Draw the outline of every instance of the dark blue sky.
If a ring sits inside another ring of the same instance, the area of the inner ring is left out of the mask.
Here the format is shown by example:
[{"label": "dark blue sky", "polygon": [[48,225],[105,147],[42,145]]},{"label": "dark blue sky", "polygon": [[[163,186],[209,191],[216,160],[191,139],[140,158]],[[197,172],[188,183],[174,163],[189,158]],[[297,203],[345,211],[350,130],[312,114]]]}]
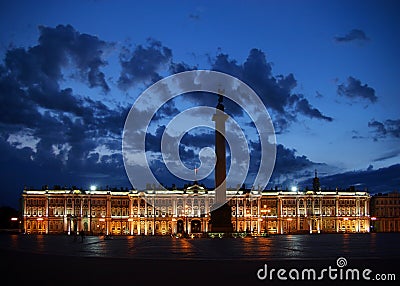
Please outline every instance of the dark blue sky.
[{"label": "dark blue sky", "polygon": [[[399,1],[140,1],[100,1],[9,1],[0,3],[0,153],[0,170],[2,185],[0,204],[16,206],[24,185],[40,188],[44,185],[88,188],[92,184],[114,187],[130,187],[123,165],[121,153],[121,135],[127,112],[142,91],[157,80],[180,71],[195,69],[213,69],[238,77],[256,91],[263,100],[273,120],[277,138],[277,161],[270,185],[286,187],[296,184],[304,188],[316,168],[326,179],[325,186],[346,188],[350,185],[367,188],[372,192],[398,189],[400,182],[398,165],[400,157],[400,101],[398,91],[400,36]],[[204,104],[214,106],[213,100],[204,96],[200,101],[194,96],[178,98],[161,109],[152,125],[146,146],[153,158],[158,158],[160,133],[169,119],[189,106]],[[181,157],[188,167],[196,166],[198,148],[214,144],[210,130],[195,130],[182,139]],[[160,160],[150,163],[164,185],[183,184],[166,173]],[[256,164],[259,147],[252,131],[249,127],[246,134],[251,142],[252,164]],[[239,117],[240,112],[232,107],[231,112]]]}]

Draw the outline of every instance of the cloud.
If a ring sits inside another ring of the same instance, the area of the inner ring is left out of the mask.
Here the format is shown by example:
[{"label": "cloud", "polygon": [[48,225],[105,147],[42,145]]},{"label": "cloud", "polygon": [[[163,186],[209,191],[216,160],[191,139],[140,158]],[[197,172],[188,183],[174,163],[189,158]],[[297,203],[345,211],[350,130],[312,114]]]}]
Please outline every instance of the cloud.
[{"label": "cloud", "polygon": [[[288,187],[303,179],[313,173],[316,168],[320,170],[329,170],[331,167],[323,163],[312,162],[306,155],[297,155],[297,150],[288,148],[281,144],[277,144],[276,148],[276,160],[273,172],[267,188],[272,188],[276,186],[283,187],[283,188]],[[250,174],[249,179],[257,172],[261,157],[260,144],[258,141],[250,141],[249,146],[251,154],[250,163]],[[247,183],[251,183],[251,181],[247,179]]]},{"label": "cloud", "polygon": [[127,47],[120,54],[120,63],[122,68],[118,82],[119,87],[123,90],[126,90],[135,84],[142,83],[150,84],[162,79],[158,72],[160,69],[168,64],[172,58],[172,50],[163,46],[160,42],[153,39],[148,39],[146,47],[139,45],[131,52]]},{"label": "cloud", "polygon": [[[40,34],[37,45],[27,48],[9,48],[0,67],[0,152],[5,155],[0,159],[2,169],[9,178],[7,188],[21,190],[21,185],[54,184],[67,185],[72,182],[76,185],[85,187],[92,183],[129,185],[124,167],[121,151],[121,139],[123,126],[130,107],[115,103],[111,105],[86,95],[78,95],[69,79],[85,83],[89,88],[98,88],[105,92],[111,91],[102,69],[107,66],[107,53],[116,46],[94,36],[81,33],[69,25],[60,25],[54,28],[41,26],[39,30]],[[272,65],[261,50],[253,49],[242,64],[221,53],[211,60],[211,68],[232,74],[251,86],[260,96],[268,109],[272,110],[278,129],[283,130],[301,115],[327,121],[333,120],[314,107],[304,95],[294,93],[297,83],[293,74],[283,75],[272,75]],[[126,90],[136,85],[147,85],[161,78],[161,74],[176,73],[197,68],[182,62],[174,62],[171,50],[155,40],[149,39],[145,45],[139,45],[132,49],[124,48],[119,55],[121,67],[118,83],[119,89]],[[160,108],[151,122],[157,127],[146,138],[146,149],[154,160],[150,163],[165,184],[182,182],[166,172],[160,154],[160,137],[164,129],[163,119],[176,115],[179,111],[179,106],[173,99]],[[277,167],[274,174],[276,181],[289,180],[304,175],[299,170],[302,166],[309,169],[318,164],[303,156],[298,156],[295,151],[279,145]],[[213,147],[215,133],[200,131],[186,134],[182,139],[179,150],[181,158],[186,166],[193,167],[199,163],[198,152],[203,147]],[[214,107],[217,101],[216,94],[195,92],[181,96],[197,106],[199,102]],[[253,145],[248,183],[251,184],[260,150]],[[229,100],[223,100],[227,110],[246,119],[241,109]],[[214,180],[205,179],[212,188]],[[30,144],[24,144],[23,140],[31,140]]]},{"label": "cloud", "polygon": [[334,118],[323,115],[319,110],[315,108],[309,103],[307,99],[305,99],[303,95],[299,94],[294,94],[293,96],[292,94],[290,101],[294,102],[291,104],[295,104],[295,110],[302,114],[311,118],[313,118],[325,120],[330,122],[334,120],[332,119]]},{"label": "cloud", "polygon": [[[367,170],[352,171],[323,177],[320,177],[320,181],[322,188],[333,189],[337,188],[341,189],[345,189],[351,186],[357,186],[357,189],[363,190],[366,189],[372,194],[381,192],[384,193],[399,190],[400,178],[398,175],[400,172],[400,164],[396,164],[391,166],[374,170],[369,167]],[[302,182],[303,185],[312,186],[312,177]]]},{"label": "cloud", "polygon": [[[59,84],[66,76],[61,72],[65,68],[77,69],[79,73],[79,79],[87,83],[91,87],[100,86],[106,93],[109,89],[99,68],[107,63],[102,57],[103,50],[108,49],[111,45],[93,36],[82,34],[69,25],[65,26],[60,25],[55,28],[39,26],[40,36],[38,45],[26,49],[22,48],[11,48],[6,52],[4,63],[0,69],[0,98],[1,102],[0,111],[0,119],[5,129],[9,131],[17,125],[29,128],[41,128],[40,123],[52,117],[54,112],[65,112],[75,116],[80,116],[91,122],[95,111],[101,105],[87,98],[82,98],[74,95],[72,88],[61,89]],[[39,108],[43,110],[52,111],[52,114],[39,112]]]},{"label": "cloud", "polygon": [[[220,53],[216,57],[211,63],[214,70],[229,74],[240,79],[250,86],[260,97],[268,109],[273,111],[274,122],[277,133],[281,132],[290,125],[290,123],[296,120],[298,113],[309,117],[328,121],[332,121],[332,118],[324,115],[317,108],[313,107],[303,95],[298,95],[292,94],[297,85],[297,81],[293,74],[283,75],[278,75],[274,76],[272,73],[272,64],[267,61],[265,53],[258,49],[251,49],[245,62],[241,64],[234,59],[230,59],[228,55]],[[229,110],[228,106],[226,109]]]},{"label": "cloud", "polygon": [[88,177],[95,178],[100,183],[112,179],[113,182],[126,186],[128,182],[126,177],[120,152],[122,129],[129,107],[116,104],[111,108],[100,101],[86,96],[77,95],[71,87],[60,88],[60,84],[69,85],[65,78],[71,78],[69,72],[73,71],[73,80],[85,83],[91,88],[98,87],[105,92],[110,91],[101,68],[107,64],[103,53],[113,45],[94,36],[80,33],[70,26],[59,25],[55,28],[39,27],[40,36],[38,44],[29,48],[11,48],[6,52],[4,60],[0,67],[0,152],[7,155],[0,161],[3,174],[7,171],[8,187],[19,192],[25,184],[37,187],[37,181],[41,184],[67,184],[71,182],[88,186]]},{"label": "cloud", "polygon": [[296,154],[298,152],[294,149],[290,149],[285,147],[281,144],[277,144],[277,160],[275,166],[275,170],[279,174],[292,173],[296,172],[300,170],[303,171],[308,168],[316,168],[314,167],[321,164],[315,163],[310,160],[304,155],[300,156]]},{"label": "cloud", "polygon": [[47,59],[46,64],[50,65],[64,63],[70,60],[76,65],[79,70],[82,77],[86,79],[90,87],[100,87],[107,93],[110,89],[106,82],[104,73],[100,71],[100,67],[107,65],[103,57],[104,52],[114,45],[101,40],[98,37],[78,32],[70,25],[59,25],[55,28],[40,26],[39,29],[40,31],[39,46]]},{"label": "cloud", "polygon": [[338,36],[334,37],[334,40],[337,42],[351,42],[355,41],[366,42],[370,40],[366,35],[365,32],[359,29],[353,29],[346,34],[347,35],[342,36]]},{"label": "cloud", "polygon": [[190,13],[188,17],[189,17],[189,19],[197,21],[199,21],[201,18],[199,13]]},{"label": "cloud", "polygon": [[396,149],[398,150],[393,150],[389,152],[387,152],[379,157],[376,158],[372,161],[376,162],[383,161],[389,159],[394,158],[400,155],[400,149]]},{"label": "cloud", "polygon": [[374,130],[375,135],[374,139],[376,140],[379,138],[391,137],[396,138],[400,138],[400,119],[394,120],[389,119],[382,122],[376,120],[372,120],[368,123],[368,127],[373,128]]},{"label": "cloud", "polygon": [[351,131],[353,135],[352,136],[351,138],[354,139],[364,139],[364,136],[359,135],[359,132],[355,130],[353,130]]},{"label": "cloud", "polygon": [[[281,186],[288,187],[313,173],[314,169],[325,170],[329,170],[331,167],[325,164],[312,161],[304,155],[298,155],[296,150],[288,148],[279,143],[277,146],[277,153],[275,167],[268,187]],[[201,148],[207,147],[214,148],[215,134],[212,132],[201,130],[198,132],[191,132],[184,135],[180,143],[179,149],[180,159],[189,169],[199,165],[198,153]],[[146,152],[153,152],[149,161],[151,169],[155,172],[155,175],[158,179],[167,184],[184,182],[177,179],[174,175],[170,174],[163,162],[160,151],[160,146],[161,138],[166,126],[161,126],[153,133],[147,134],[146,139]],[[246,186],[252,186],[260,164],[261,156],[261,149],[260,142],[251,140],[249,142],[250,161],[249,168],[245,182]],[[213,173],[202,181],[209,189],[213,187],[214,182]],[[227,145],[227,170],[229,170],[230,164],[230,149]]]},{"label": "cloud", "polygon": [[347,86],[346,84],[342,84],[338,85],[337,89],[337,93],[338,95],[347,97],[353,99],[361,98],[362,99],[366,99],[374,103],[377,101],[377,97],[375,94],[375,90],[367,85],[367,84],[362,85],[360,80],[357,79],[351,76],[350,75],[347,79]]},{"label": "cloud", "polygon": [[159,120],[172,117],[173,116],[179,114],[179,111],[175,105],[175,101],[171,100],[162,105],[157,111],[153,118],[153,120]]},{"label": "cloud", "polygon": [[[199,162],[198,157],[198,151],[205,147],[209,147],[214,148],[215,137],[214,132],[202,131],[197,132],[193,131],[184,134],[181,140],[180,145],[180,157],[183,162],[189,166]],[[145,143],[146,151],[150,151],[161,154],[161,139],[165,130],[165,125],[161,125],[156,129],[155,133],[146,133],[146,141]]]},{"label": "cloud", "polygon": [[174,74],[186,71],[197,70],[197,67],[193,66],[189,66],[189,65],[183,62],[179,63],[171,62],[170,66],[169,67],[169,72],[172,74]]}]

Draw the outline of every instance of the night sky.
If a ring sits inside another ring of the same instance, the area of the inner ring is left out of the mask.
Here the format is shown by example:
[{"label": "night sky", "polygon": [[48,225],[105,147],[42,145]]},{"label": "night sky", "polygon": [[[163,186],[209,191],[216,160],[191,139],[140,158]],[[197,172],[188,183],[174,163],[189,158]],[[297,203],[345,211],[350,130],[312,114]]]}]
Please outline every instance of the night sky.
[{"label": "night sky", "polygon": [[[317,169],[323,188],[347,188],[352,185],[372,193],[398,190],[400,185],[400,98],[399,94],[400,52],[400,5],[397,1],[109,1],[2,1],[0,5],[0,175],[1,180],[0,205],[18,206],[18,199],[24,187],[41,188],[45,186],[76,187],[86,189],[92,184],[105,188],[131,188],[124,166],[121,150],[122,133],[126,117],[133,103],[145,89],[166,76],[193,69],[210,69],[235,76],[251,87],[263,101],[273,121],[277,144],[276,164],[268,187],[290,188],[293,184],[305,189]],[[175,178],[167,172],[160,156],[160,138],[168,121],[189,107],[204,105],[215,107],[218,97],[208,94],[189,94],[177,97],[160,108],[153,120],[146,139],[146,149],[152,170],[163,185],[182,187],[186,182]],[[213,148],[214,136],[212,130],[200,128],[188,132],[181,141],[180,154],[185,166],[194,169],[198,164],[198,151],[205,146]],[[243,124],[251,155],[251,167],[246,186],[251,187],[251,179],[259,161],[260,146],[252,124],[239,108],[227,102],[225,111]],[[213,175],[201,182],[213,188]]]}]

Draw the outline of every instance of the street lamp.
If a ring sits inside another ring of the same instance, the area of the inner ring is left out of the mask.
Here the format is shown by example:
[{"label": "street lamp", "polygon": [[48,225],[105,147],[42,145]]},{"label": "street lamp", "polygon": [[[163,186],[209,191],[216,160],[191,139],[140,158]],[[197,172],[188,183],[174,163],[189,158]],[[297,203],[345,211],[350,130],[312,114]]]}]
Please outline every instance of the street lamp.
[{"label": "street lamp", "polygon": [[371,220],[371,225],[370,227],[372,232],[376,232],[376,227],[375,222],[377,219],[376,217],[372,217],[370,218]]}]

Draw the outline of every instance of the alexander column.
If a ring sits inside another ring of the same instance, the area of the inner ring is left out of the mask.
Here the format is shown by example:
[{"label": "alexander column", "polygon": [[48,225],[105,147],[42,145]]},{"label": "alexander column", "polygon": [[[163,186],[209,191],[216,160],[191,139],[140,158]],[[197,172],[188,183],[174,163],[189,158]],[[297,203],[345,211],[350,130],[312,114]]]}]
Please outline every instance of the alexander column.
[{"label": "alexander column", "polygon": [[216,113],[213,115],[212,119],[215,123],[215,151],[216,155],[215,178],[215,201],[211,215],[211,232],[232,232],[233,229],[231,221],[231,207],[226,202],[226,154],[225,131],[225,123],[228,117],[224,112],[223,97],[222,91],[219,90],[219,96]]}]

